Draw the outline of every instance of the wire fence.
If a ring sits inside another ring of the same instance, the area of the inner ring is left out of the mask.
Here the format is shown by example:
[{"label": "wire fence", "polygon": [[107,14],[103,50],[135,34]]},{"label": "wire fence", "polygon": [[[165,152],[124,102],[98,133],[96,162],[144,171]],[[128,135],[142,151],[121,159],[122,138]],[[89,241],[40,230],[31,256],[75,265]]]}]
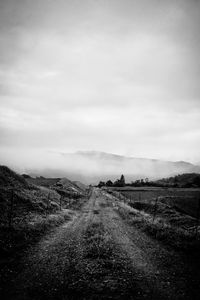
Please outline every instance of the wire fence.
[{"label": "wire fence", "polygon": [[[166,213],[165,215],[166,219],[171,217],[170,213],[173,214],[173,213],[169,208],[173,209],[181,215],[183,216],[181,220],[184,220],[184,215],[188,222],[187,226],[184,226],[184,224],[180,224],[180,220],[177,216],[177,225],[175,220],[174,222],[174,226],[180,225],[180,227],[189,232],[193,232],[193,237],[197,238],[200,232],[200,190],[172,190],[168,191],[158,190],[137,190],[133,191],[115,190],[108,190],[122,202],[131,206],[141,211],[145,212],[146,208],[152,208],[146,211],[151,214],[153,224],[157,218],[161,219],[161,216],[164,211],[163,210],[161,214],[160,208],[161,204],[164,204],[166,208]],[[166,216],[168,212],[168,216]],[[175,215],[174,220],[176,215]]]}]

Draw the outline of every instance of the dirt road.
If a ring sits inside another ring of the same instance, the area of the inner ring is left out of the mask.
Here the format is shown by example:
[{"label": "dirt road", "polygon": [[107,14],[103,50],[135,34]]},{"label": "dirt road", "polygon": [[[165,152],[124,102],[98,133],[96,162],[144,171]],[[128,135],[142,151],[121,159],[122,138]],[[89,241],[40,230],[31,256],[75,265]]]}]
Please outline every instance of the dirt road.
[{"label": "dirt road", "polygon": [[69,222],[56,229],[56,231],[46,236],[28,252],[20,264],[21,270],[16,278],[10,284],[6,299],[24,300],[57,299],[149,299],[195,299],[194,289],[187,274],[190,274],[189,264],[186,257],[168,249],[124,221],[117,212],[118,204],[116,200],[103,191],[93,188],[90,198],[79,213]]}]

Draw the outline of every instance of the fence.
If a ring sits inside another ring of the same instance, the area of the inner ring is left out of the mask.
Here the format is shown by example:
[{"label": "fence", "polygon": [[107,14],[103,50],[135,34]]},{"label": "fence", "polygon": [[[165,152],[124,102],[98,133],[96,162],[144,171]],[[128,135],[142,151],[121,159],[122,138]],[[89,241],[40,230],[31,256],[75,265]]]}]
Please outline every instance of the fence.
[{"label": "fence", "polygon": [[[195,237],[199,234],[200,216],[200,189],[151,189],[147,189],[139,189],[129,190],[122,189],[114,190],[110,190],[119,200],[137,209],[145,211],[144,207],[151,206],[151,213],[153,223],[159,215],[159,208],[161,203],[166,204],[169,208],[173,208],[178,212],[188,217],[189,223],[192,226],[187,225],[187,230],[193,231]],[[167,213],[170,213],[169,209]],[[175,220],[173,224],[176,224]]]}]

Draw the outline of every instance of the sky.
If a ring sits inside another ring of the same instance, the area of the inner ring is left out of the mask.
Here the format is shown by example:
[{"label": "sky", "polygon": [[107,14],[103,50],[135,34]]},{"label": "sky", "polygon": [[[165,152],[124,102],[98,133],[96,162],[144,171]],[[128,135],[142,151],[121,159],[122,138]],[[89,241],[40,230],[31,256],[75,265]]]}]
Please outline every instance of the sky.
[{"label": "sky", "polygon": [[183,160],[195,163],[200,161],[200,62],[199,58],[200,48],[200,1],[196,0],[48,0],[0,0],[0,101],[1,105],[0,116],[0,163],[18,167],[49,166],[58,158],[59,153],[70,153],[82,150],[97,150],[129,156],[153,158],[176,161]]}]

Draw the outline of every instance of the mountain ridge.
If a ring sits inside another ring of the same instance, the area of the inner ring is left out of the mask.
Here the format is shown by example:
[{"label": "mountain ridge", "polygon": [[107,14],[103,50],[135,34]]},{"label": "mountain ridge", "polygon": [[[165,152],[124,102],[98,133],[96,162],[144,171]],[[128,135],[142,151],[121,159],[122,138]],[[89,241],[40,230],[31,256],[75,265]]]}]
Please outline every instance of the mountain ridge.
[{"label": "mountain ridge", "polygon": [[[157,161],[156,162],[176,163],[182,163],[195,166],[199,166],[190,162],[182,160],[178,161],[174,161],[158,159],[153,158],[139,157],[128,156],[117,154],[112,153],[108,152],[92,150],[87,151],[81,150],[75,152],[73,153],[69,153],[73,155],[75,154],[82,155],[88,156],[86,155],[95,156],[100,156],[104,157],[108,156],[118,158],[136,160]],[[64,155],[68,155],[68,153],[61,153]]]},{"label": "mountain ridge", "polygon": [[39,170],[27,170],[26,172],[33,175],[42,175],[46,177],[67,177],[74,181],[80,181],[85,184],[96,184],[101,180],[109,180],[107,179],[116,180],[121,174],[125,174],[127,183],[138,179],[149,177],[147,178],[154,180],[186,173],[200,173],[200,166],[193,165],[192,163],[183,161],[167,161],[155,159],[128,157],[121,155],[91,150],[93,151],[78,151],[74,153],[60,153],[61,165],[55,168],[49,166]]}]

